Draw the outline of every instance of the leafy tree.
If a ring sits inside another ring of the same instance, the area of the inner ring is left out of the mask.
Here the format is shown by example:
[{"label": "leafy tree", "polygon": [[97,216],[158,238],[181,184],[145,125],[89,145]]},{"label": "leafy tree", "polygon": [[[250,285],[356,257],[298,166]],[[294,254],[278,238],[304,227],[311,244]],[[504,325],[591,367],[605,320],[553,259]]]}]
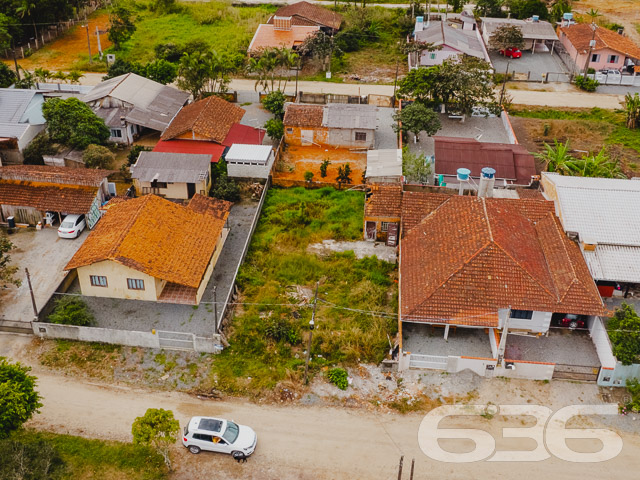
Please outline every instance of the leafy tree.
[{"label": "leafy tree", "polygon": [[128,165],[130,166],[136,163],[139,156],[141,152],[146,151],[150,151],[153,149],[152,148],[141,145],[133,145],[127,157]]},{"label": "leafy tree", "polygon": [[351,184],[352,182],[350,176],[352,171],[348,162],[343,166],[339,166],[338,168],[337,183],[341,189],[343,184]]},{"label": "leafy tree", "polygon": [[[0,13],[0,50],[10,49],[12,42],[11,26],[18,21],[2,13]],[[0,87],[1,88],[5,87]]]},{"label": "leafy tree", "polygon": [[278,90],[284,91],[289,80],[291,71],[298,63],[298,55],[288,48],[266,48],[249,58],[246,68],[249,74],[258,76],[254,87],[257,91],[258,85],[266,92]]},{"label": "leafy tree", "polygon": [[23,442],[19,439],[7,439],[0,441],[0,479],[43,480],[57,480],[69,477],[64,461],[52,443],[39,437],[36,441]]},{"label": "leafy tree", "polygon": [[477,16],[488,17],[500,18],[506,16],[502,9],[503,3],[504,5],[504,0],[476,0],[475,5],[476,5],[474,11]]},{"label": "leafy tree", "polygon": [[156,59],[145,66],[145,77],[164,85],[171,83],[177,78],[177,65],[162,59]]},{"label": "leafy tree", "polygon": [[115,50],[120,50],[122,44],[128,40],[132,36],[136,29],[131,17],[131,12],[126,8],[122,6],[115,6],[110,15],[110,27],[108,31],[108,38],[113,44]]},{"label": "leafy tree", "polygon": [[424,132],[429,136],[435,134],[441,127],[441,123],[437,114],[431,109],[420,103],[413,103],[404,108],[400,112],[393,115],[394,122],[393,128],[396,133],[400,131],[404,133],[411,132],[415,135],[417,142],[420,132]]},{"label": "leafy tree", "polygon": [[615,309],[614,317],[610,319],[607,325],[608,333],[611,340],[613,353],[620,362],[624,365],[629,365],[640,362],[640,318],[633,307],[627,303],[623,303],[620,308]]},{"label": "leafy tree", "polygon": [[214,182],[210,194],[212,197],[235,202],[240,200],[240,189],[236,182],[229,178],[226,172],[218,176]]},{"label": "leafy tree", "polygon": [[313,179],[314,174],[310,171],[305,171],[304,174],[304,179],[307,183],[311,183]]},{"label": "leafy tree", "polygon": [[426,104],[432,101],[434,92],[434,86],[437,81],[437,68],[425,68],[421,67],[409,71],[409,72],[399,84],[396,95],[399,98],[413,99],[417,102]]},{"label": "leafy tree", "polygon": [[40,401],[40,396],[35,389],[36,383],[36,377],[27,374],[32,369],[19,363],[9,363],[6,358],[0,356],[0,438],[4,438],[14,431],[18,429],[37,412],[42,405]]},{"label": "leafy tree", "polygon": [[625,96],[624,108],[626,115],[626,126],[630,129],[634,129],[640,126],[640,97],[638,93],[632,94],[628,92]]},{"label": "leafy tree", "polygon": [[129,73],[134,73],[145,77],[146,72],[146,68],[141,64],[137,62],[131,62],[118,58],[108,67],[107,74],[103,79],[104,80],[122,75]]},{"label": "leafy tree", "polygon": [[331,36],[320,30],[314,34],[307,37],[299,49],[301,54],[318,60],[321,64],[322,69],[325,69],[329,63],[333,54],[340,58],[343,53],[339,46],[336,45],[336,37]]},{"label": "leafy tree", "polygon": [[284,135],[284,125],[282,120],[277,118],[272,119],[268,119],[264,126],[266,130],[267,135],[274,140],[279,141]]},{"label": "leafy tree", "polygon": [[448,5],[451,5],[455,13],[458,13],[462,11],[464,5],[464,1],[462,0],[447,0]]},{"label": "leafy tree", "polygon": [[492,34],[489,43],[492,49],[501,50],[510,47],[514,47],[520,49],[524,47],[524,39],[522,29],[516,25],[502,25],[495,29],[493,36]]},{"label": "leafy tree", "polygon": [[7,254],[16,247],[9,239],[4,236],[0,236],[0,283],[5,288],[9,283],[20,287],[21,281],[13,276],[18,271],[18,267],[10,265],[11,257]]},{"label": "leafy tree", "polygon": [[507,4],[511,13],[512,17],[519,19],[526,19],[531,17],[534,15],[538,15],[541,19],[546,20],[549,16],[549,12],[546,3],[542,0],[507,0]]},{"label": "leafy tree", "polygon": [[320,166],[320,174],[322,178],[325,178],[327,175],[327,169],[331,162],[327,159],[324,159]]},{"label": "leafy tree", "polygon": [[563,18],[564,14],[572,11],[571,0],[556,0],[552,6],[550,13],[550,20],[554,22],[560,22]]},{"label": "leafy tree", "polygon": [[402,166],[403,174],[407,179],[408,181],[417,183],[426,184],[429,182],[429,177],[432,173],[430,164],[428,163],[424,154],[412,154],[406,146],[403,150],[402,161]]},{"label": "leafy tree", "polygon": [[156,58],[166,60],[173,63],[177,63],[185,52],[179,46],[174,43],[162,43],[154,45],[154,50]]},{"label": "leafy tree", "polygon": [[17,78],[15,72],[8,67],[4,62],[0,62],[0,88],[6,88],[14,84]]},{"label": "leafy tree", "polygon": [[185,53],[181,59],[179,64],[177,73],[178,77],[177,82],[179,87],[184,90],[189,91],[196,100],[212,93],[223,93],[227,91],[228,84],[230,80],[229,75],[234,69],[234,64],[231,58],[227,55],[221,55],[214,51],[209,51],[205,53],[198,51],[191,53]]},{"label": "leafy tree", "polygon": [[53,142],[65,144],[78,149],[84,149],[91,144],[105,144],[111,135],[109,129],[104,123],[86,104],[74,97],[66,99],[54,98],[45,102],[42,108],[43,115],[47,122],[49,136]]},{"label": "leafy tree", "polygon": [[172,410],[156,409],[151,408],[146,411],[144,416],[136,418],[132,426],[132,432],[134,444],[145,445],[154,447],[163,457],[168,468],[171,469],[170,448],[177,440],[179,432],[179,422],[175,419]]},{"label": "leafy tree", "polygon": [[284,105],[287,101],[286,97],[282,91],[276,90],[266,95],[262,100],[262,104],[266,110],[273,114],[277,118],[282,119],[284,115]]},{"label": "leafy tree", "polygon": [[19,15],[22,20],[26,17],[31,19],[34,32],[34,37],[36,38],[38,37],[38,33],[35,21],[33,14],[36,8],[36,4],[30,0],[22,0],[19,6],[15,7],[15,13]]},{"label": "leafy tree", "polygon": [[23,160],[24,164],[33,165],[44,165],[43,155],[52,155],[58,152],[57,151],[46,132],[42,132],[32,140],[30,144],[25,149],[23,152]]},{"label": "leafy tree", "polygon": [[94,318],[87,305],[81,297],[64,295],[55,300],[55,309],[48,317],[49,322],[57,324],[83,326],[88,326],[93,322]]},{"label": "leafy tree", "polygon": [[112,169],[115,160],[115,156],[107,147],[91,144],[86,149],[83,153],[83,160],[87,168]]}]

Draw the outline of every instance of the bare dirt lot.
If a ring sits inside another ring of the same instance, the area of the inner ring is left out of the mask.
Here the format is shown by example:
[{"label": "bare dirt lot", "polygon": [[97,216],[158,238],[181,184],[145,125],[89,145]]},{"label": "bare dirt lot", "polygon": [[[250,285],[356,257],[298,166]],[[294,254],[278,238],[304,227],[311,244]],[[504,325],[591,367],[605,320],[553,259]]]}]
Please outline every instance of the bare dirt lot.
[{"label": "bare dirt lot", "polygon": [[[338,169],[348,163],[351,169],[351,183],[357,185],[362,183],[362,177],[366,167],[366,153],[356,152],[345,149],[324,148],[315,146],[289,146],[275,167],[273,175],[274,183],[281,186],[291,186],[304,184],[305,180],[304,175],[307,171],[313,172],[313,182],[319,182],[333,185],[337,184]],[[320,167],[324,160],[329,160],[330,164],[327,169],[327,177],[321,178]]]}]

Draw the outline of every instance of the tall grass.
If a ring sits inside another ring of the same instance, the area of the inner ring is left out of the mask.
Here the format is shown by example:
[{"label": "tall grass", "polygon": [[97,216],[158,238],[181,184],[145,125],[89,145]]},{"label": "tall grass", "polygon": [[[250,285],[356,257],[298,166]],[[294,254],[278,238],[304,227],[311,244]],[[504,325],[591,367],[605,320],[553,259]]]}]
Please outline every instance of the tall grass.
[{"label": "tall grass", "polygon": [[[320,257],[306,251],[308,245],[328,239],[343,240],[362,240],[364,194],[360,192],[347,192],[326,188],[316,190],[296,189],[272,189],[269,193],[246,260],[239,274],[238,281],[244,303],[231,322],[230,347],[216,357],[212,372],[216,387],[231,393],[258,393],[274,387],[281,380],[299,380],[303,369],[311,308],[310,303],[296,305],[301,301],[292,294],[298,285],[312,292],[316,282],[320,281],[318,307],[313,338],[311,370],[316,371],[326,365],[381,361],[388,348],[388,335],[393,336],[396,330],[397,292],[395,266],[374,257],[357,259],[352,251]],[[353,310],[387,312],[389,316],[377,316]],[[284,334],[274,339],[276,327]]]}]

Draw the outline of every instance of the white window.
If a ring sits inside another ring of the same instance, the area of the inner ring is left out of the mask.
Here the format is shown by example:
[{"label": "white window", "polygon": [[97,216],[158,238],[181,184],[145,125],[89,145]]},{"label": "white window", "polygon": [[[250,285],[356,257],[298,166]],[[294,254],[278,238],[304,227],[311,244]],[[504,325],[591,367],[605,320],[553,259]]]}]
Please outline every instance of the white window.
[{"label": "white window", "polygon": [[90,282],[92,286],[107,287],[108,285],[106,276],[102,276],[90,275]]},{"label": "white window", "polygon": [[122,131],[119,129],[111,129],[111,137],[118,138],[122,138]]},{"label": "white window", "polygon": [[127,284],[129,289],[134,290],[144,290],[144,280],[127,278]]},{"label": "white window", "polygon": [[618,55],[609,55],[608,58],[608,63],[617,63],[618,61]]},{"label": "white window", "polygon": [[292,134],[293,132],[293,128],[287,128],[286,131],[288,134]]},{"label": "white window", "polygon": [[596,63],[600,61],[600,54],[592,54],[591,62],[592,62]]}]

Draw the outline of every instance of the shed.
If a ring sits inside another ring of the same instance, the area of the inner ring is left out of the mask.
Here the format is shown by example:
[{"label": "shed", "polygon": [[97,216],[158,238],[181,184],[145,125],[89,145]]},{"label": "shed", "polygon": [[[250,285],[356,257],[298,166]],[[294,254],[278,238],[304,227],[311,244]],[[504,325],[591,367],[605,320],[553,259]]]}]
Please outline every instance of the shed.
[{"label": "shed", "polygon": [[272,146],[265,145],[233,144],[230,148],[225,157],[227,164],[228,175],[231,177],[248,178],[265,179],[269,177],[275,158]]},{"label": "shed", "polygon": [[402,181],[402,149],[382,149],[380,150],[369,150],[367,153],[367,164],[365,176],[368,183],[394,183]]}]

